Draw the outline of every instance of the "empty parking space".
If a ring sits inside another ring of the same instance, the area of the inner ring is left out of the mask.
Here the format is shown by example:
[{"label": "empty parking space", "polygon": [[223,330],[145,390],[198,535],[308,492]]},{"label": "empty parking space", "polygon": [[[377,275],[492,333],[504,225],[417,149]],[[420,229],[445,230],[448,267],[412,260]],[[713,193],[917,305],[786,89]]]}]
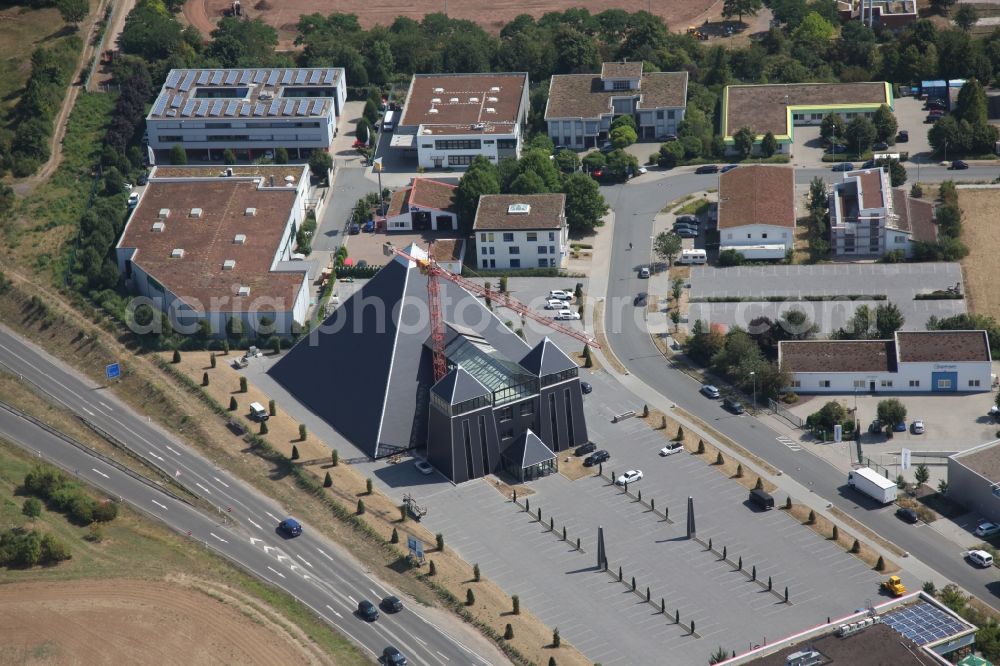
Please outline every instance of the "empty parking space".
[{"label": "empty parking space", "polygon": [[[873,307],[886,301],[863,298],[867,296],[884,296],[899,307],[905,318],[904,330],[924,330],[930,316],[947,317],[966,312],[965,300],[913,300],[916,294],[962,285],[961,267],[955,263],[881,264],[843,264],[758,266],[726,268],[696,267],[691,270],[691,300],[726,297],[743,300],[724,302],[692,302],[689,307],[689,321],[703,320],[707,322],[746,327],[756,317],[765,316],[775,319],[789,309],[803,310],[824,334],[843,326],[861,304]],[[768,297],[820,297],[844,297],[831,301],[806,300],[773,302]]]}]

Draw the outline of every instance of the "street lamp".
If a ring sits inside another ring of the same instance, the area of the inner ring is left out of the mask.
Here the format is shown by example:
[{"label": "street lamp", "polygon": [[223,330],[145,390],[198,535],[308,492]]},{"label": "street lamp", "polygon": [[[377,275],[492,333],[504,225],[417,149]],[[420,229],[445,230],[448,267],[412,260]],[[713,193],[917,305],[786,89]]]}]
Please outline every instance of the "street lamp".
[{"label": "street lamp", "polygon": [[751,370],[750,374],[753,381],[753,407],[755,413],[757,408],[756,393],[756,372]]}]

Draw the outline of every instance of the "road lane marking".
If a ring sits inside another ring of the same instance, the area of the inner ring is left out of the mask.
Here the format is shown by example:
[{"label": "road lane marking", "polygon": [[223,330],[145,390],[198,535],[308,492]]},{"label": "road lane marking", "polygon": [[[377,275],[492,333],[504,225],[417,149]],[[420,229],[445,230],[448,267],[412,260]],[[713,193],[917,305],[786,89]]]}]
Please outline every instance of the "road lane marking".
[{"label": "road lane marking", "polygon": [[247,518],[248,522],[249,522],[253,525],[258,529],[262,529],[262,527],[251,519]]},{"label": "road lane marking", "polygon": [[328,605],[326,605],[326,608],[335,615],[339,618],[343,619],[343,616],[338,612]]},{"label": "road lane marking", "polygon": [[269,566],[266,568],[279,576],[283,579],[285,578],[285,575],[281,573]]},{"label": "road lane marking", "polygon": [[348,600],[349,598],[352,603],[356,604],[358,602],[350,595],[348,595]]},{"label": "road lane marking", "polygon": [[280,522],[280,519],[279,519],[269,512],[265,512],[267,516],[278,522]]},{"label": "road lane marking", "polygon": [[164,458],[151,451],[150,450],[149,455],[161,461],[164,461]]},{"label": "road lane marking", "polygon": [[166,449],[173,453],[179,457],[182,455],[168,445],[164,445]]},{"label": "road lane marking", "polygon": [[427,643],[418,637],[414,635],[412,636],[410,636],[426,647],[427,645]]},{"label": "road lane marking", "polygon": [[113,408],[108,405],[102,401],[99,401],[99,404],[103,406],[106,409],[110,411],[114,411]]},{"label": "road lane marking", "polygon": [[450,659],[445,655],[439,651],[436,651],[437,654],[441,657],[447,661],[450,661]]},{"label": "road lane marking", "polygon": [[222,481],[217,477],[213,477],[214,480],[223,486],[227,488],[231,487],[230,486],[224,482]]},{"label": "road lane marking", "polygon": [[303,563],[313,569],[313,565],[302,557],[302,556],[297,554],[296,557],[303,562]]},{"label": "road lane marking", "polygon": [[211,494],[211,491],[201,484],[195,481],[195,485],[202,489],[204,491],[209,494]]},{"label": "road lane marking", "polygon": [[91,416],[96,416],[96,414],[90,410],[85,407],[80,406],[82,407],[81,408]]},{"label": "road lane marking", "polygon": [[210,532],[211,537],[212,536],[221,542],[226,543],[228,543],[228,541]]},{"label": "road lane marking", "polygon": [[318,548],[316,548],[316,550],[330,561],[334,561],[332,557],[327,554],[322,550]]},{"label": "road lane marking", "polygon": [[95,473],[99,474],[105,478],[110,479],[109,475],[106,474],[95,468],[92,468],[92,471],[97,472]]},{"label": "road lane marking", "polygon": [[372,592],[373,597],[377,598],[381,595],[374,590],[370,588],[371,594]]},{"label": "road lane marking", "polygon": [[161,503],[156,500],[151,500],[153,503],[159,506],[165,510],[168,510],[168,507]]}]

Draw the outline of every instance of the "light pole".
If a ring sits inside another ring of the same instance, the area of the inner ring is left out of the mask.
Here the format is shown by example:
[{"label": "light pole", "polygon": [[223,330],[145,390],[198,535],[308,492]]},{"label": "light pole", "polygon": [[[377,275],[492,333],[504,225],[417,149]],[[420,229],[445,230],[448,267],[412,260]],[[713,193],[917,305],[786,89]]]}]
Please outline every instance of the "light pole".
[{"label": "light pole", "polygon": [[750,374],[753,381],[753,409],[755,413],[757,409],[756,392],[756,372],[751,370]]},{"label": "light pole", "polygon": [[653,260],[654,247],[656,235],[651,235],[650,237],[651,243],[650,247],[649,262],[650,270],[651,274],[654,273]]}]

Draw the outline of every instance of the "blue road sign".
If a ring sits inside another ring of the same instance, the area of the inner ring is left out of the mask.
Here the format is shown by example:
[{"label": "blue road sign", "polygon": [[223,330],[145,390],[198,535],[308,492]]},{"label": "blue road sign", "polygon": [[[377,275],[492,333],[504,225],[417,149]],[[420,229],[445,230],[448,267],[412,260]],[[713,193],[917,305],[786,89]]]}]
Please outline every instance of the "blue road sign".
[{"label": "blue road sign", "polygon": [[121,368],[120,363],[114,363],[106,366],[106,377],[110,380],[119,378],[121,375]]}]

